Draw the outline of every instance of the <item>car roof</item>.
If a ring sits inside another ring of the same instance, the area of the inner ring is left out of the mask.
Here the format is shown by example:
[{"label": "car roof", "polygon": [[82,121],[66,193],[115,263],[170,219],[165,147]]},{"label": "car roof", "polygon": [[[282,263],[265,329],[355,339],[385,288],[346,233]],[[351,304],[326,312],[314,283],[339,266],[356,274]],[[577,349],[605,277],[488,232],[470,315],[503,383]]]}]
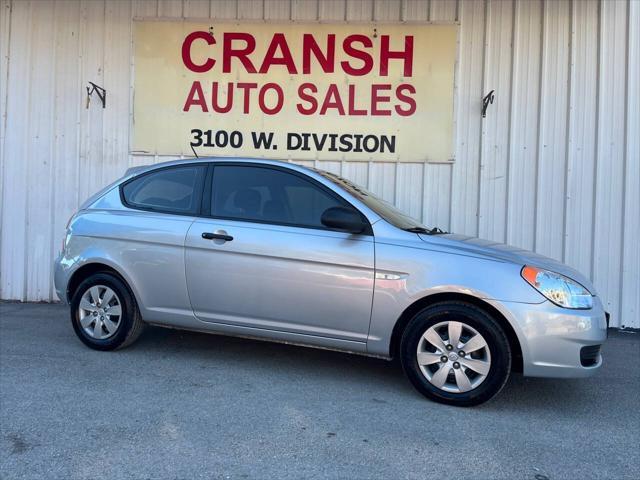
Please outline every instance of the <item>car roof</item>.
[{"label": "car roof", "polygon": [[196,158],[187,158],[171,160],[152,164],[148,164],[129,168],[124,175],[126,177],[157,169],[175,165],[201,163],[230,162],[247,163],[284,166],[296,170],[302,170],[309,171],[307,167],[301,166],[287,161],[258,158],[244,157],[200,157]]}]

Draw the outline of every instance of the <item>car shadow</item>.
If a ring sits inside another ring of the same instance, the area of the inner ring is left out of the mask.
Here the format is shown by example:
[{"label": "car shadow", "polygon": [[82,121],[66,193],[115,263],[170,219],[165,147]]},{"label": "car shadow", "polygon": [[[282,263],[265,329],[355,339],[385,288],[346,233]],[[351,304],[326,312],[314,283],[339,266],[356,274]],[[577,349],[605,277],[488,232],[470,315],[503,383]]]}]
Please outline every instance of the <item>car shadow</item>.
[{"label": "car shadow", "polygon": [[234,365],[241,369],[254,368],[259,365],[262,370],[269,370],[311,377],[317,380],[336,379],[336,372],[342,378],[351,382],[371,384],[378,384],[384,387],[392,387],[406,393],[413,395],[413,390],[404,377],[401,367],[398,362],[325,349],[312,348],[291,344],[212,334],[169,329],[154,326],[147,328],[142,336],[130,350],[138,350],[140,354],[158,351],[165,358],[179,356],[184,359],[196,362],[201,368],[214,367],[221,364],[227,366]]},{"label": "car shadow", "polygon": [[[413,388],[405,377],[399,362],[327,350],[248,339],[154,327],[150,327],[132,349],[126,349],[144,356],[155,350],[164,358],[176,357],[195,362],[201,368],[214,368],[223,363],[227,368],[236,365],[239,369],[254,368],[257,364],[265,371],[275,371],[298,377],[311,378],[317,381],[336,381],[336,377],[356,388],[383,391],[393,391],[393,395],[401,395],[404,399],[423,400],[422,396]],[[523,410],[544,412],[551,409],[556,413],[564,413],[569,418],[592,414],[594,405],[601,401],[603,388],[594,388],[594,379],[559,379],[527,378],[514,372],[500,395],[490,402],[477,408],[488,411],[507,410],[515,413]],[[430,407],[435,408],[435,404],[429,403]]]}]

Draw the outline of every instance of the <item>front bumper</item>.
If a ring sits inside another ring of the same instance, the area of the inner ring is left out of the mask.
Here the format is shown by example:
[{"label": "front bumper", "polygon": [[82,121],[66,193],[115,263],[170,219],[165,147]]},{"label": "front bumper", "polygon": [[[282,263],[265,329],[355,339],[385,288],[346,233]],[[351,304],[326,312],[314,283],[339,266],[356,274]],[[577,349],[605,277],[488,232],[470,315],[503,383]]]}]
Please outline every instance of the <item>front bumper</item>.
[{"label": "front bumper", "polygon": [[[566,378],[587,377],[592,375],[602,366],[602,357],[598,350],[590,361],[585,362],[585,352],[594,352],[594,346],[603,344],[607,337],[607,318],[601,302],[598,297],[594,297],[594,307],[588,310],[573,310],[561,308],[547,301],[539,304],[531,304],[502,302],[500,306],[507,310],[502,312],[509,317],[519,339],[523,356],[523,375],[528,376]],[[589,347],[583,351],[583,347]]]}]

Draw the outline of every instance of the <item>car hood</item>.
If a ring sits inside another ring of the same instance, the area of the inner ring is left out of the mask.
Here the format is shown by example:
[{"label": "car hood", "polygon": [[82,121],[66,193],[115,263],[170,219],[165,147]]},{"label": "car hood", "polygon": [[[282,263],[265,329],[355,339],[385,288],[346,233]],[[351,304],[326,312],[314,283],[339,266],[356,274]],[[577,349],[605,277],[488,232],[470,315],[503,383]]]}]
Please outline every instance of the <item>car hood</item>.
[{"label": "car hood", "polygon": [[591,280],[576,270],[556,260],[524,249],[488,240],[457,234],[427,235],[421,234],[419,236],[425,243],[444,245],[463,254],[483,256],[499,261],[504,261],[522,265],[529,265],[549,270],[566,276],[578,282],[586,288],[594,295],[597,295]]}]

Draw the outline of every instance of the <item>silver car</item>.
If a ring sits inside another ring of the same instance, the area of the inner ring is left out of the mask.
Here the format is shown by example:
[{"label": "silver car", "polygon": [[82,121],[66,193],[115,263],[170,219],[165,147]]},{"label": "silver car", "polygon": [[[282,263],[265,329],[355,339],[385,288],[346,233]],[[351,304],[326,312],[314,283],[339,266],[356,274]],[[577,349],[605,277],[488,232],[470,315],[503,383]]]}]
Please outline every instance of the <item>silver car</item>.
[{"label": "silver car", "polygon": [[277,161],[211,158],[138,167],[85,202],[69,222],[62,250],[54,265],[57,295],[70,304],[72,326],[82,342],[98,351],[122,348],[136,340],[146,324],[313,346],[400,360],[409,379],[418,391],[434,401],[463,406],[477,405],[497,395],[513,371],[540,377],[584,377],[594,374],[602,364],[600,348],[607,335],[608,317],[589,279],[559,262],[524,250],[426,227],[365,189],[331,173]]}]

